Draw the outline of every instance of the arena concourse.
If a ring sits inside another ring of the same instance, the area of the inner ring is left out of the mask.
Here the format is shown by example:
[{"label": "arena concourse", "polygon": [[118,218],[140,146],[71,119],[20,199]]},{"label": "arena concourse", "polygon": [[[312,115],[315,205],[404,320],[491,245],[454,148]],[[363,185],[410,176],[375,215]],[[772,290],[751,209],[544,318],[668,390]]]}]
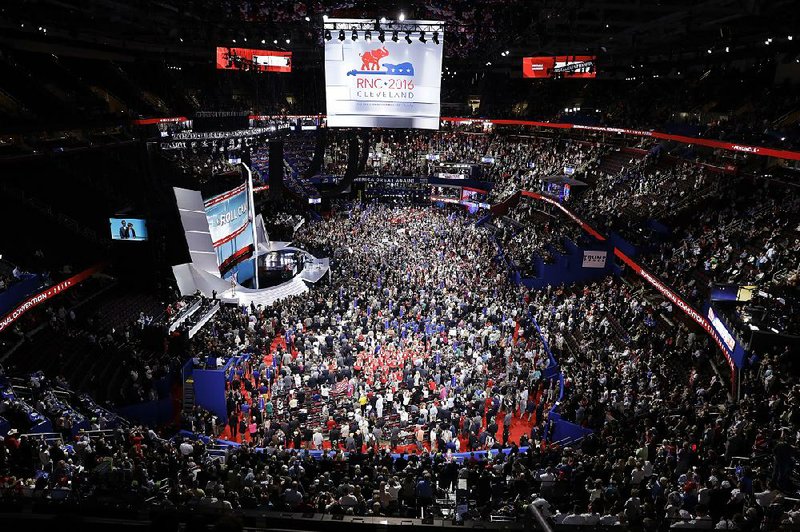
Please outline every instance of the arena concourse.
[{"label": "arena concourse", "polygon": [[367,1],[71,2],[32,0],[6,6],[0,24],[0,192],[6,217],[0,239],[0,522],[3,526],[72,527],[88,530],[397,530],[401,527],[555,531],[800,530],[800,170],[800,11],[791,1],[614,3],[436,0],[390,4]]}]

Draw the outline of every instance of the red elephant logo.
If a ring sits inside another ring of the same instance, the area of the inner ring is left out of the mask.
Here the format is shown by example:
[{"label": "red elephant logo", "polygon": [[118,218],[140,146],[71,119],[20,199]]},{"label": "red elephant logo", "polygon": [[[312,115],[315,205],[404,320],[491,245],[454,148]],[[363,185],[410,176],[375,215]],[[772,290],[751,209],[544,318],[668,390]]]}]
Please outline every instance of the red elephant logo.
[{"label": "red elephant logo", "polygon": [[361,71],[373,70],[380,70],[380,66],[379,62],[382,58],[387,57],[389,53],[385,46],[384,47],[375,49],[359,54],[362,60]]}]

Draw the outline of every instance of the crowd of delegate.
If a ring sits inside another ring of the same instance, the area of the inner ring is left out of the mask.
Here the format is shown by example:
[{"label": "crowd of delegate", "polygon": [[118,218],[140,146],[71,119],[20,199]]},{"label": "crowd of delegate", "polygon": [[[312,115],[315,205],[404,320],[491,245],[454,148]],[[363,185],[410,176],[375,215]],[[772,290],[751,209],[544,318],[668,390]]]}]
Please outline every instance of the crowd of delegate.
[{"label": "crowd of delegate", "polygon": [[[248,355],[230,371],[226,423],[197,408],[185,421],[194,431],[241,442],[223,461],[214,460],[211,446],[195,440],[167,439],[144,427],[125,427],[113,432],[81,434],[48,444],[15,433],[3,439],[3,496],[69,489],[77,495],[123,492],[133,501],[204,508],[269,508],[387,516],[418,515],[420,508],[438,509],[461,477],[468,480],[472,517],[495,515],[523,516],[534,505],[555,522],[619,524],[650,530],[663,525],[749,529],[793,523],[798,514],[786,498],[797,426],[798,391],[782,371],[789,352],[767,353],[745,384],[747,396],[736,405],[727,399],[728,386],[705,363],[713,352],[702,335],[679,326],[668,330],[659,314],[676,321],[675,313],[644,301],[623,282],[609,279],[592,285],[532,292],[511,285],[496,261],[489,231],[475,226],[475,219],[454,210],[355,204],[296,235],[298,244],[336,249],[332,282],[268,308],[226,307],[192,341],[191,351],[200,358]],[[548,443],[548,413],[562,391],[553,371],[556,360],[564,377],[564,394],[557,410],[565,418],[595,432],[570,448]],[[487,460],[481,452],[458,460],[455,452],[472,452],[504,447],[512,451]],[[551,359],[529,316],[534,316],[555,357]],[[312,448],[334,451],[319,461],[304,452]]]},{"label": "crowd of delegate", "polygon": [[[403,441],[415,447],[452,452],[490,448],[510,441],[513,416],[498,418],[504,400],[528,402],[528,395],[541,403],[539,421],[546,406],[537,396],[541,371],[550,361],[540,353],[529,352],[525,366],[509,376],[502,363],[516,351],[533,348],[517,327],[518,308],[513,287],[508,286],[501,273],[487,274],[494,250],[483,230],[474,227],[474,221],[451,213],[415,208],[390,209],[376,204],[349,211],[297,235],[298,246],[317,248],[336,242],[334,283],[272,308],[222,314],[198,339],[194,350],[228,355],[244,342],[257,348],[242,376],[258,376],[239,379],[230,391],[228,419],[236,422],[229,428],[234,434],[251,424],[239,416],[243,398],[252,402],[245,410],[252,413],[254,402],[283,415],[296,414],[298,406],[315,397],[332,401],[303,412],[312,438],[315,427],[350,451],[383,441],[395,449]],[[260,442],[289,443],[297,426],[259,425],[253,437]],[[274,347],[270,341],[278,330],[285,330],[285,341]],[[340,422],[349,419],[354,424],[352,437]],[[529,437],[530,427],[519,427],[517,436]],[[540,368],[535,381],[530,381],[531,367]],[[270,398],[264,405],[263,392]],[[490,415],[483,408],[490,403]]]},{"label": "crowd of delegate", "polygon": [[[459,477],[468,479],[473,516],[525,515],[532,503],[557,524],[620,524],[635,528],[679,527],[756,529],[794,526],[800,515],[791,498],[791,471],[797,434],[800,393],[789,379],[790,351],[761,352],[743,378],[744,399],[734,404],[728,396],[729,384],[709,368],[717,353],[700,332],[684,325],[670,304],[649,299],[641,286],[617,279],[538,292],[512,286],[497,256],[497,244],[524,265],[532,254],[546,255],[563,237],[579,238],[558,211],[524,199],[493,227],[476,228],[476,219],[454,210],[340,203],[330,219],[302,226],[293,238],[300,247],[326,250],[334,261],[331,281],[269,308],[224,307],[189,345],[198,362],[244,355],[229,373],[225,420],[199,407],[184,417],[183,426],[196,433],[240,442],[223,463],[214,459],[215,447],[195,440],[167,439],[145,427],[124,427],[115,432],[73,435],[72,423],[58,425],[62,440],[44,444],[15,432],[3,441],[3,496],[50,489],[124,491],[138,503],[155,495],[159,504],[219,508],[272,508],[388,516],[419,515],[420,508],[439,509]],[[487,173],[497,186],[496,199],[541,186],[540,179],[569,165],[590,183],[590,192],[571,201],[570,206],[600,228],[616,227],[625,235],[644,218],[664,212],[680,231],[651,260],[657,272],[697,302],[708,292],[689,276],[704,273],[707,280],[756,280],[767,290],[789,282],[797,253],[797,197],[777,192],[772,182],[759,180],[751,190],[752,205],[733,203],[715,218],[700,200],[688,201],[714,181],[702,167],[665,161],[656,151],[628,157],[623,167],[603,173],[616,152],[593,143],[474,132],[442,132],[433,137],[407,136],[414,150],[399,152],[390,133],[375,141],[374,172],[414,171],[424,153],[444,153],[444,160],[479,160],[487,154],[497,157]],[[549,442],[551,407],[562,417],[594,433],[567,449]],[[142,359],[129,361],[130,384],[142,398],[154,376]],[[98,339],[113,345],[154,321],[142,315],[137,327]],[[454,454],[502,448],[512,453],[487,460],[481,452],[461,461]],[[333,455],[317,462],[305,450],[331,450]],[[625,225],[615,225],[613,213],[621,210],[631,216]],[[167,322],[189,304],[185,301],[168,310]],[[530,317],[535,318],[554,357],[550,356]],[[97,475],[97,466],[111,457],[113,464]],[[721,202],[738,190],[721,188]],[[55,460],[36,458],[44,447]]]}]

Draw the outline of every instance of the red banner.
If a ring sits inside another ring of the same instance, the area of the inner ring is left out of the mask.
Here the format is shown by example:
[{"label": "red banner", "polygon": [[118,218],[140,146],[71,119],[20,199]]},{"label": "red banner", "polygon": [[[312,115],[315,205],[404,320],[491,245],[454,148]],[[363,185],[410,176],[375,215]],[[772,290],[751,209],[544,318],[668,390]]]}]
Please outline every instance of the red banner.
[{"label": "red banner", "polygon": [[[687,144],[694,144],[707,147],[757,155],[792,160],[800,160],[800,152],[734,143],[711,139],[668,134],[655,131],[603,126],[589,126],[577,124],[525,120],[468,118],[456,117],[441,117],[441,121],[454,123],[471,122],[486,122],[496,125],[503,125],[557,129],[580,129],[608,133],[622,134],[636,136],[645,136]],[[139,125],[186,121],[187,117],[175,117],[173,118],[151,118],[134,120],[133,123]],[[308,116],[300,115],[293,115],[281,117],[273,117],[266,115],[250,115],[249,119],[262,120],[273,118],[324,118],[325,115]],[[736,170],[732,167],[731,172]]]},{"label": "red banner", "polygon": [[80,283],[103,268],[105,264],[98,264],[87,269],[63,281],[51,286],[32,296],[19,305],[0,320],[0,333],[24,314],[28,311],[42,303]]},{"label": "red banner", "polygon": [[133,120],[134,125],[148,125],[164,123],[176,123],[188,121],[188,118],[183,116],[178,117],[155,118],[137,119]]},{"label": "red banner", "polygon": [[292,52],[276,51],[242,48],[217,47],[216,52],[216,68],[228,70],[254,70],[260,72],[282,72],[286,73],[291,72],[292,60]]},{"label": "red banner", "polygon": [[[708,319],[677,294],[671,290],[662,282],[616,247],[613,253],[618,257],[638,275],[643,278],[652,286],[668,299],[697,324],[713,339],[725,357],[731,371],[731,383],[734,387],[736,375],[734,362],[723,341]],[[606,240],[602,236],[568,209],[556,200],[544,195],[529,191],[523,191],[522,194],[531,198],[541,200],[556,206],[576,223],[580,225],[584,230],[601,240]]]},{"label": "red banner", "polygon": [[529,78],[547,79],[555,77],[559,75],[565,78],[596,78],[595,56],[539,56],[537,57],[523,57],[522,62],[523,76]]},{"label": "red banner", "polygon": [[478,121],[489,122],[496,125],[510,125],[559,129],[581,129],[593,131],[638,136],[645,136],[688,144],[693,144],[743,153],[793,160],[800,160],[800,152],[762,147],[702,138],[668,134],[655,131],[599,126],[588,126],[576,124],[504,119],[476,119],[441,117],[442,121],[455,123],[469,121]]},{"label": "red banner", "polygon": [[706,317],[701,314],[692,306],[665,285],[657,278],[617,248],[615,248],[614,253],[637,274],[642,277],[651,285],[680,309],[691,319],[703,328],[706,332],[716,343],[725,357],[731,371],[731,375],[732,385],[735,381],[735,365],[733,360],[725,346],[724,342]]},{"label": "red banner", "polygon": [[523,195],[546,202],[558,208],[581,227],[585,231],[601,241],[605,241],[606,238],[585,222],[578,217],[558,201],[550,197],[533,192],[527,191],[522,191]]}]

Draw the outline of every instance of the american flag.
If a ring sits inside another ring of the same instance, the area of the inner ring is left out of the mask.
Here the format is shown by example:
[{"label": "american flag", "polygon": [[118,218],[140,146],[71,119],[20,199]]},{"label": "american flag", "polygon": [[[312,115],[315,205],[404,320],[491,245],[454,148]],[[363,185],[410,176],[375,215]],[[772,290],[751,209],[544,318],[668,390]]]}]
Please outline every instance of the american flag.
[{"label": "american flag", "polygon": [[344,380],[338,381],[334,386],[332,390],[332,395],[339,395],[347,392],[348,382],[345,378]]}]

